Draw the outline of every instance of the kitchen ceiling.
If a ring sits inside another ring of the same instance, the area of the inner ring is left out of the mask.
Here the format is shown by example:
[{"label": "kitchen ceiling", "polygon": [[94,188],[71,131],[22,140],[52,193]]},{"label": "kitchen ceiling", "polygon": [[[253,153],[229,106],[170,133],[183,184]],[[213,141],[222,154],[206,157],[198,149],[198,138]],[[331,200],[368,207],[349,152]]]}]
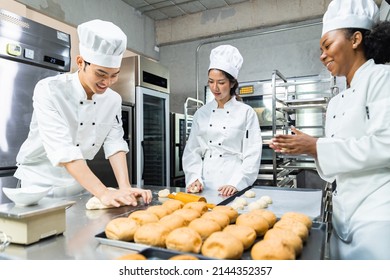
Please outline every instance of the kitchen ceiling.
[{"label": "kitchen ceiling", "polygon": [[220,8],[229,7],[236,4],[245,2],[249,2],[252,0],[197,0],[199,1],[191,0],[173,0],[169,1],[161,0],[121,0],[138,11],[142,14],[151,18],[155,20],[160,20],[169,19],[205,11],[213,9]]}]

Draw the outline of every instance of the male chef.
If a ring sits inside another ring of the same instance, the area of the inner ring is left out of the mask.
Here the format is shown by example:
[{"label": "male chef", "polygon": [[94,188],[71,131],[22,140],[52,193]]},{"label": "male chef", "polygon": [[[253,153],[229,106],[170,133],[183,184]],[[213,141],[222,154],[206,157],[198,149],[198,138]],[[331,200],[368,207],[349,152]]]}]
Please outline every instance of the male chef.
[{"label": "male chef", "polygon": [[[127,45],[127,37],[119,27],[110,22],[99,20],[92,20],[78,26],[79,46],[80,53],[76,58],[78,72],[46,78],[38,82],[34,90],[33,101],[33,114],[30,126],[30,131],[17,156],[17,169],[14,176],[21,180],[21,187],[27,187],[33,185],[51,187],[55,197],[75,195],[87,190],[101,201],[106,206],[118,207],[122,205],[137,205],[137,197],[142,197],[145,203],[150,203],[152,196],[150,191],[137,188],[132,188],[129,180],[126,154],[129,150],[127,144],[123,139],[123,132],[121,117],[121,96],[110,88],[118,79],[122,57]],[[103,184],[87,165],[86,160],[92,160],[99,150],[103,146],[105,155],[113,169],[119,188],[112,188]]]}]

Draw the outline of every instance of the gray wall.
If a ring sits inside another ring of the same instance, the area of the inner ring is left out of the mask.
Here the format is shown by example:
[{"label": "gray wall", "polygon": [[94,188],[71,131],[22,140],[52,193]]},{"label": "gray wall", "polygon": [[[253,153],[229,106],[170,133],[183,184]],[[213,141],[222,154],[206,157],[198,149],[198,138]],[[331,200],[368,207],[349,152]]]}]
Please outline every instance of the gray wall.
[{"label": "gray wall", "polygon": [[188,96],[204,100],[204,88],[207,84],[207,72],[209,61],[209,56],[211,49],[221,44],[231,44],[237,47],[243,56],[244,62],[240,72],[238,80],[242,82],[271,79],[272,71],[276,69],[287,77],[314,75],[319,75],[324,68],[320,61],[319,41],[322,27],[321,19],[275,27],[271,29],[264,29],[228,37],[222,37],[212,40],[187,42],[160,47],[160,62],[169,68],[171,83],[171,112],[183,113],[184,103]]},{"label": "gray wall", "polygon": [[86,21],[94,19],[100,19],[110,21],[121,27],[128,37],[128,49],[138,54],[146,56],[154,59],[159,60],[159,52],[155,51],[156,41],[155,28],[154,21],[148,17],[142,15],[137,12],[131,7],[122,1],[118,0],[16,0],[30,8],[57,20],[75,26]]}]

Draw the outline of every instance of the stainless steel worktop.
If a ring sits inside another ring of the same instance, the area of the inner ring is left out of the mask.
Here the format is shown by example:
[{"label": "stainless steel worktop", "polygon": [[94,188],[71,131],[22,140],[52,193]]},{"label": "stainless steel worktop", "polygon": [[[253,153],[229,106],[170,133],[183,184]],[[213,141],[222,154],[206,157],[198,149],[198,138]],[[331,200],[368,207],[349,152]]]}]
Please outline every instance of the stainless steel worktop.
[{"label": "stainless steel worktop", "polygon": [[[142,203],[135,207],[130,206],[101,210],[87,210],[85,206],[87,202],[91,197],[90,193],[74,197],[70,197],[67,199],[76,202],[66,210],[66,229],[64,233],[60,235],[49,237],[33,244],[27,245],[10,244],[4,252],[0,252],[0,259],[44,260],[107,260],[114,259],[130,252],[128,248],[107,245],[100,242],[95,236],[103,232],[107,223],[114,218],[120,216],[126,216],[133,211],[146,208],[149,206]],[[323,254],[324,238],[324,232],[321,230],[313,232],[311,240],[306,247],[310,249],[303,259],[321,259]],[[200,194],[207,198],[207,203],[222,204],[229,204],[234,198],[221,197],[216,191],[206,190]],[[152,190],[153,198],[151,205],[161,204],[165,199],[158,198],[158,191],[164,187],[145,187]],[[262,189],[279,190],[283,193],[290,190],[284,190],[279,188],[259,187]],[[185,190],[178,188],[170,188],[170,192],[179,192]],[[294,194],[302,192],[304,190],[290,189]],[[275,193],[274,198],[278,200]],[[239,194],[243,195],[243,190]]]},{"label": "stainless steel worktop", "polygon": [[[60,235],[49,237],[33,244],[27,245],[10,244],[4,252],[0,252],[0,259],[55,260],[77,259],[84,260],[113,259],[128,252],[130,250],[101,244],[96,240],[95,235],[103,231],[107,223],[115,217],[128,214],[136,210],[148,207],[142,203],[135,207],[127,206],[117,208],[101,210],[87,210],[85,207],[87,201],[91,198],[91,194],[85,194],[79,196],[66,198],[69,200],[77,202],[66,210],[66,231]],[[209,202],[218,204],[225,199],[214,192],[205,192],[201,194],[207,197]],[[158,191],[164,187],[145,187],[152,190],[153,194],[153,200],[151,205],[162,204],[158,197]],[[170,192],[179,192],[185,190],[178,188],[170,188]]]}]

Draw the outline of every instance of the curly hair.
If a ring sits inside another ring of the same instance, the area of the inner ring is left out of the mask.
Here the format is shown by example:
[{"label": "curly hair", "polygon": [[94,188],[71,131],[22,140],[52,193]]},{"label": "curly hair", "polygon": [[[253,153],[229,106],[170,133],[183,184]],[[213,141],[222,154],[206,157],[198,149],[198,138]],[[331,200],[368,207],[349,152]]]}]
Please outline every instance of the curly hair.
[{"label": "curly hair", "polygon": [[372,59],[378,64],[384,64],[390,62],[390,21],[384,21],[375,25],[372,30],[349,28],[346,29],[346,37],[351,37],[357,30],[363,34],[363,45],[365,54],[367,59]]}]

